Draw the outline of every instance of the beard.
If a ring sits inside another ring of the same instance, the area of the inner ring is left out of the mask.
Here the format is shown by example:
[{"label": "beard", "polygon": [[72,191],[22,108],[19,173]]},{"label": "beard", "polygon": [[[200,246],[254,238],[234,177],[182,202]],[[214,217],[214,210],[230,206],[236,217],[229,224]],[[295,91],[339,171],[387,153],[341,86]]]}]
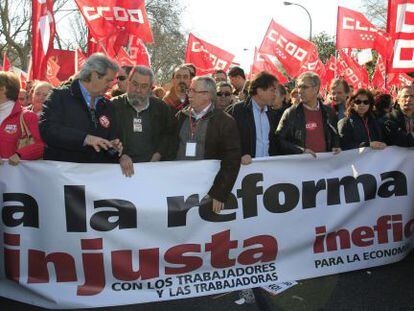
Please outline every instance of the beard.
[{"label": "beard", "polygon": [[183,94],[187,92],[188,87],[187,86],[184,82],[179,82],[177,86],[177,90],[181,93]]},{"label": "beard", "polygon": [[130,104],[131,104],[134,106],[138,106],[145,105],[148,99],[148,96],[146,95],[142,95],[135,93],[128,93],[127,96],[127,98]]}]

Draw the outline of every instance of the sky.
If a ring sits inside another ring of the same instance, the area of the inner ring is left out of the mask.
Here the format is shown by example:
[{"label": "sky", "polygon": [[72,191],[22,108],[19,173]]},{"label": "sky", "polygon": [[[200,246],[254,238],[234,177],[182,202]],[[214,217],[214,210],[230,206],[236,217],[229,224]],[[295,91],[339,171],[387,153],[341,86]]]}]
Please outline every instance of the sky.
[{"label": "sky", "polygon": [[[247,72],[254,57],[254,47],[260,45],[272,18],[278,23],[292,32],[306,39],[309,37],[309,18],[304,9],[296,5],[285,6],[282,0],[211,0],[207,1],[195,0],[180,0],[185,10],[182,16],[183,29],[206,41],[219,47],[235,55],[234,61],[240,64]],[[309,12],[312,18],[312,35],[318,34],[323,31],[331,35],[335,35],[338,5],[362,12],[362,0],[298,0],[292,1],[305,7]]]}]

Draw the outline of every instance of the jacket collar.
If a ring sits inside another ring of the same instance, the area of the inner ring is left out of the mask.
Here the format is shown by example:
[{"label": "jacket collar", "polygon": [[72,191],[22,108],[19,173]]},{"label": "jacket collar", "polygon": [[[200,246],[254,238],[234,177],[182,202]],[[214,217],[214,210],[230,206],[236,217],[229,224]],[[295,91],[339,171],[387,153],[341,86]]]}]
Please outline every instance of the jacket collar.
[{"label": "jacket collar", "polygon": [[16,114],[19,114],[23,109],[20,104],[19,101],[16,101],[12,110],[10,114],[10,116],[12,116]]}]

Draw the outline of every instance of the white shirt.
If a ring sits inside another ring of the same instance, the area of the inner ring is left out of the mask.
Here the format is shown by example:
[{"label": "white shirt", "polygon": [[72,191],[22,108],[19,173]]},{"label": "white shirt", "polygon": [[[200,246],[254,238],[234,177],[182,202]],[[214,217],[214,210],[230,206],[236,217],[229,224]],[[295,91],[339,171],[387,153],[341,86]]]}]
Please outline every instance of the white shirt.
[{"label": "white shirt", "polygon": [[192,116],[197,120],[201,119],[204,115],[206,115],[210,108],[212,104],[211,103],[199,113],[196,113],[193,108],[192,111]]},{"label": "white shirt", "polygon": [[0,104],[0,126],[6,118],[10,115],[13,109],[15,102],[10,100],[2,104]]}]

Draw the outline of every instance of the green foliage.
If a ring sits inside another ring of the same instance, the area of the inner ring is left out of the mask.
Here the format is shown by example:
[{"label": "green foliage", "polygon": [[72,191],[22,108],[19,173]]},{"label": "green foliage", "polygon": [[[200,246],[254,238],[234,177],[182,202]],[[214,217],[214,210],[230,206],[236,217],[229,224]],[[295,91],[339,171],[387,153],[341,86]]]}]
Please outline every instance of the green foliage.
[{"label": "green foliage", "polygon": [[312,42],[317,46],[319,57],[324,64],[329,59],[331,55],[335,55],[335,40],[333,36],[329,36],[326,32],[321,32],[316,35],[312,38]]}]

